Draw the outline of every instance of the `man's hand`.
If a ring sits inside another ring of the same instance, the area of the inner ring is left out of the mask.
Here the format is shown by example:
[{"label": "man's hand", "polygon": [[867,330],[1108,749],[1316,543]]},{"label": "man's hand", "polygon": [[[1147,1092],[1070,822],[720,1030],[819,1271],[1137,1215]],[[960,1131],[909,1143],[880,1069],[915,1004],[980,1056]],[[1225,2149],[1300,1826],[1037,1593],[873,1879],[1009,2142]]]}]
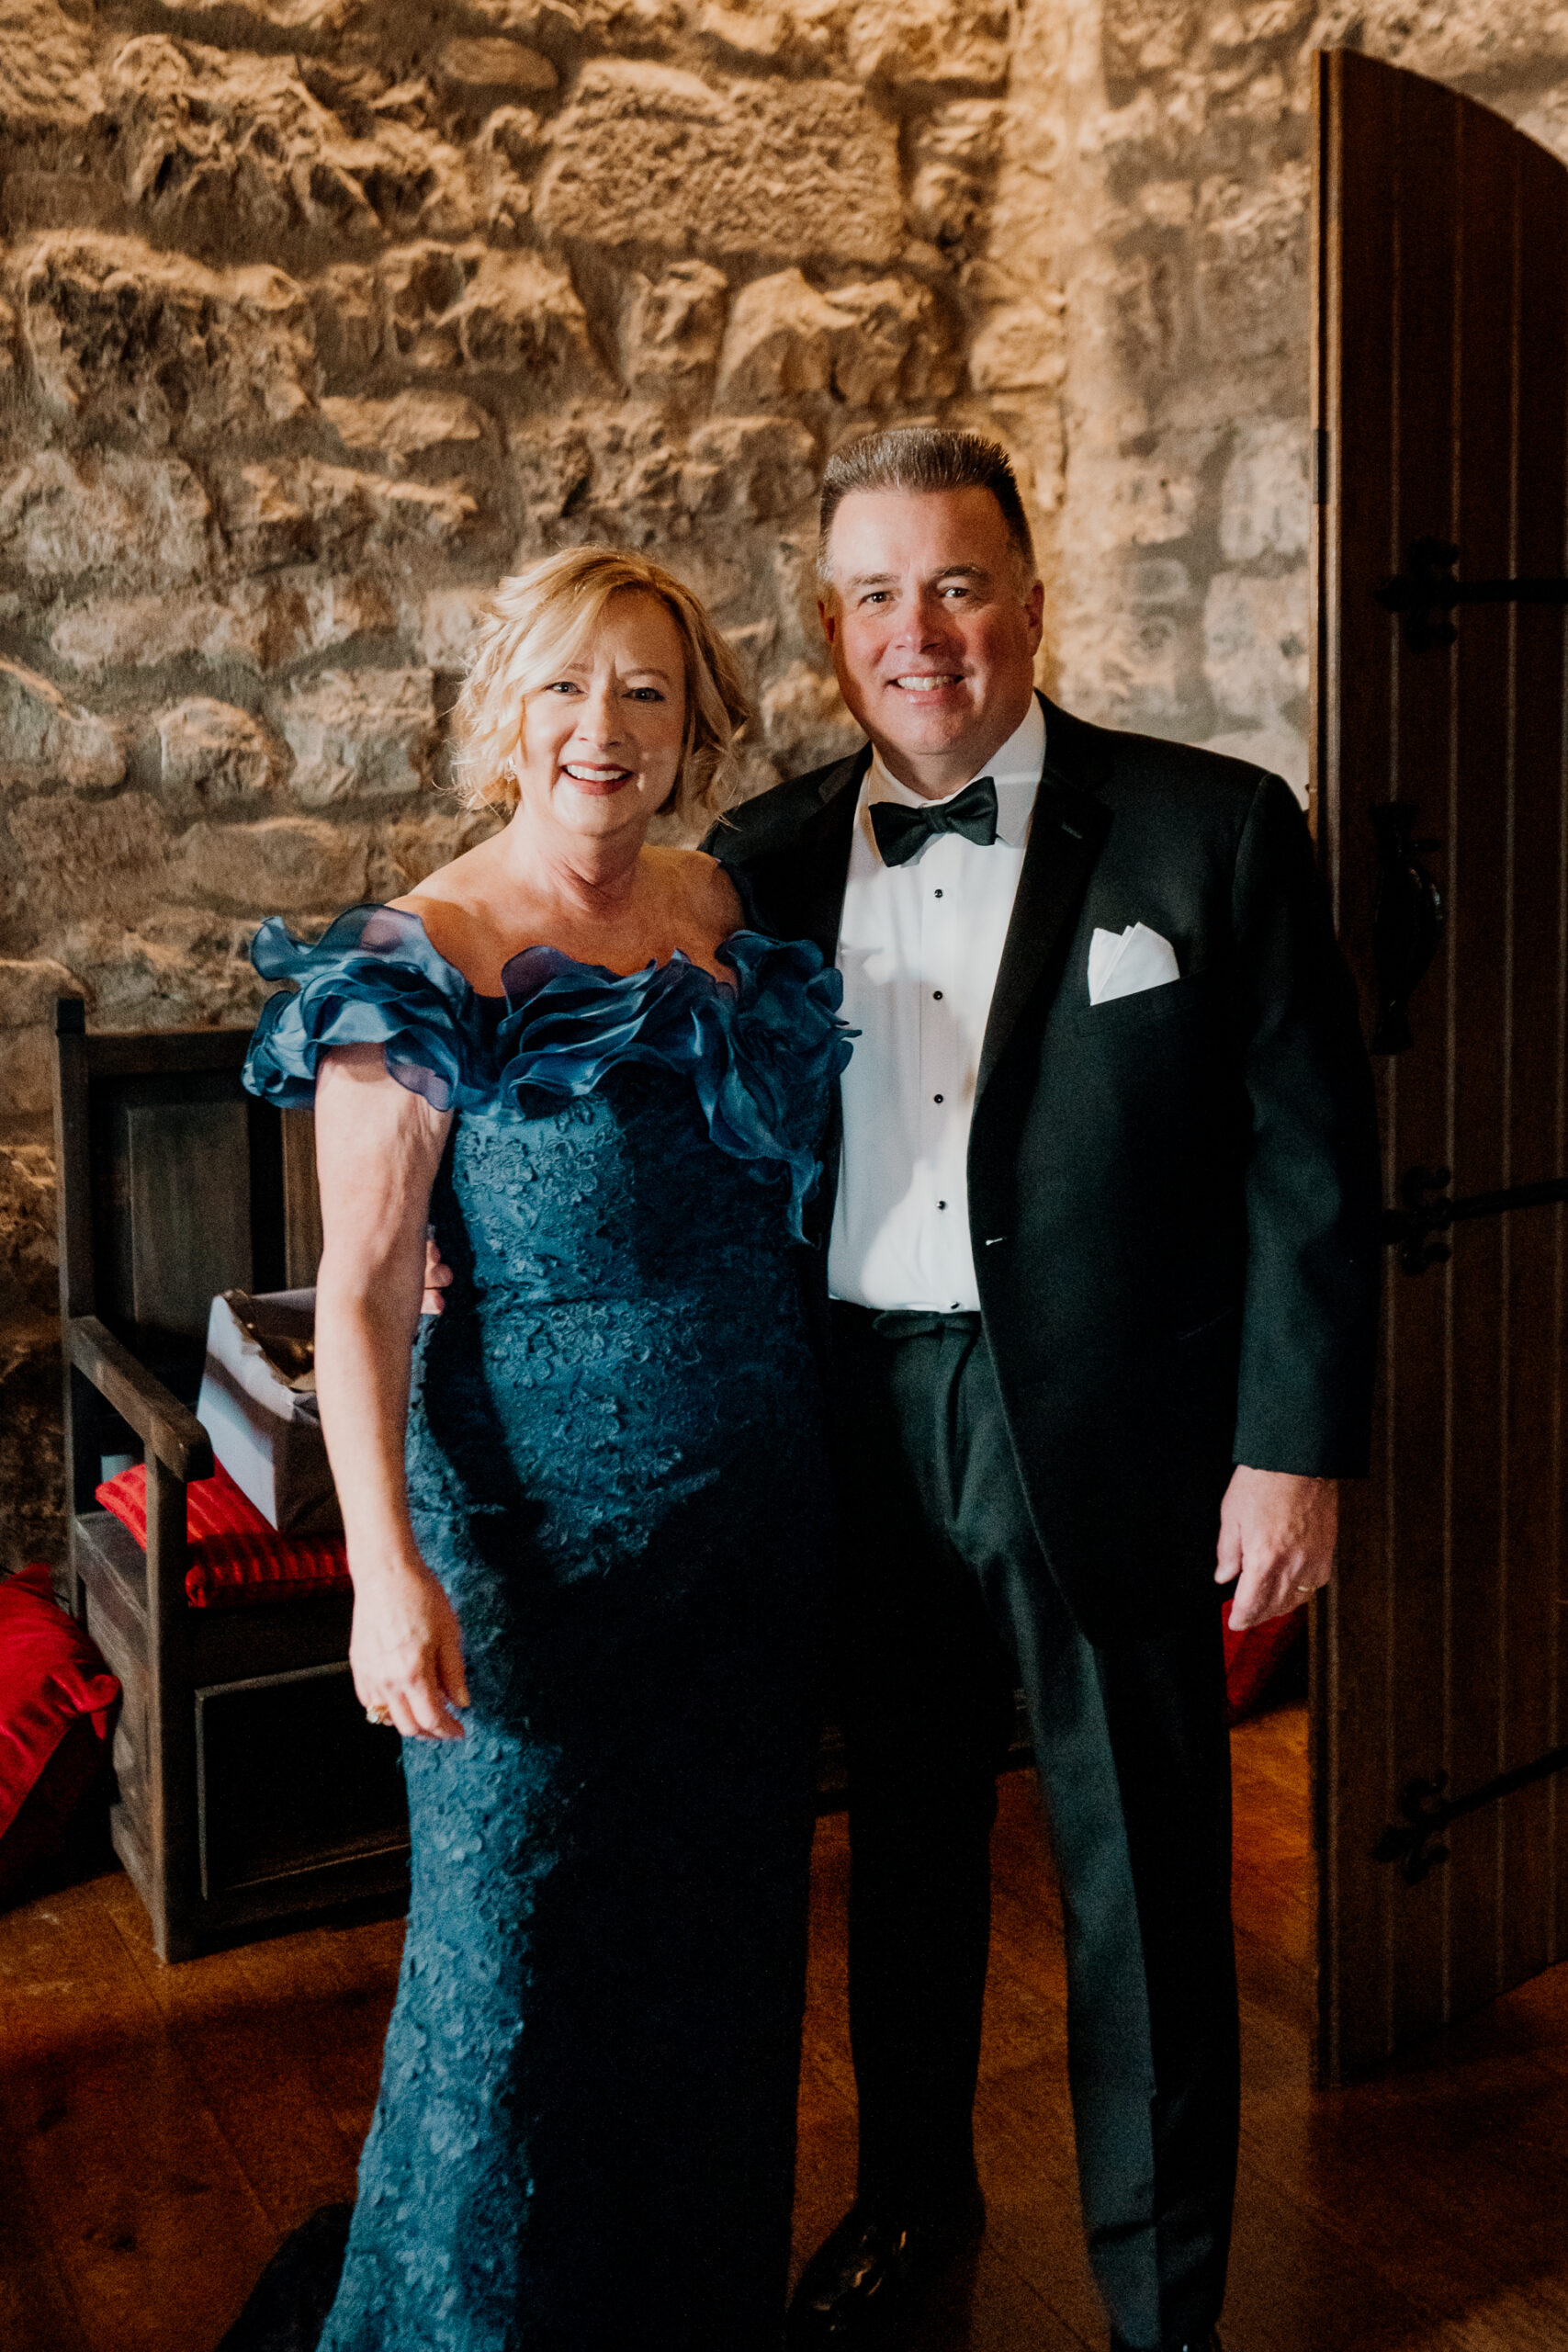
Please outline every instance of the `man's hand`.
[{"label": "man's hand", "polygon": [[1291,1611],[1329,1580],[1337,1531],[1337,1482],[1237,1465],[1222,1503],[1216,1583],[1236,1583],[1229,1619],[1232,1630],[1238,1632]]},{"label": "man's hand", "polygon": [[424,1315],[438,1315],[444,1312],[443,1292],[453,1281],[452,1271],[442,1259],[434,1238],[427,1234],[425,1248],[425,1260],[421,1312]]}]

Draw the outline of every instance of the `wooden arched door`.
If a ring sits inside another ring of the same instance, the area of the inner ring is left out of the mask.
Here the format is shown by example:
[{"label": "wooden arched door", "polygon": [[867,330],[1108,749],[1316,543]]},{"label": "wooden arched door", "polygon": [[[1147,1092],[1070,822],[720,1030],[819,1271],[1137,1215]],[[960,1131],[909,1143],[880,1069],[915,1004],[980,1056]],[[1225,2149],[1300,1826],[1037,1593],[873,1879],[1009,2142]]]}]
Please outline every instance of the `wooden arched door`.
[{"label": "wooden arched door", "polygon": [[[1325,2081],[1369,2070],[1410,2041],[1568,1955],[1568,1774],[1550,1770],[1568,1735],[1568,786],[1565,782],[1565,496],[1568,492],[1568,170],[1495,115],[1444,88],[1354,52],[1320,58],[1316,370],[1316,773],[1320,842],[1372,1037],[1382,1100],[1386,1198],[1404,1233],[1386,1252],[1382,1376],[1371,1480],[1347,1490],[1339,1577],[1314,1628],[1314,1796],[1320,1871],[1320,2064]],[[1475,1801],[1447,1826],[1418,1826],[1444,1797]]]}]

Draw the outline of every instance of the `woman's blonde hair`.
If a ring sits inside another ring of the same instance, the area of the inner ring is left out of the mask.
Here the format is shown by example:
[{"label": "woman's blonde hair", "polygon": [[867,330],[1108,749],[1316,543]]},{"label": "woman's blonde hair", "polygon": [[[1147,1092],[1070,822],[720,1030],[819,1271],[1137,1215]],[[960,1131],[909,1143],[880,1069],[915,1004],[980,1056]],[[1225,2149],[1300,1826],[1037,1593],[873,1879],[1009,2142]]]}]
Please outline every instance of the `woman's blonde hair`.
[{"label": "woman's blonde hair", "polygon": [[521,788],[508,766],[521,741],[524,697],[550,680],[580,652],[612,597],[629,591],[652,594],[665,606],[681,636],[685,668],[686,728],[676,786],[666,808],[691,824],[717,815],[733,797],[739,774],[735,741],[753,714],[736,657],[694,594],[664,566],[638,553],[589,544],[556,553],[502,581],[484,609],[466,680],[452,714],[456,787],[466,808],[514,808]]}]

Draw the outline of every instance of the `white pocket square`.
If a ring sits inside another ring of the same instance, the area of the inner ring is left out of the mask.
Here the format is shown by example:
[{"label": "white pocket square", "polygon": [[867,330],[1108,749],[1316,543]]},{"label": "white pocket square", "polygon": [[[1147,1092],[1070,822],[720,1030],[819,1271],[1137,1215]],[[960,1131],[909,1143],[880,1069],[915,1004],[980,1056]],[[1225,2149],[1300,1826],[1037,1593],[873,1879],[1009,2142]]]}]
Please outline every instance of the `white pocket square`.
[{"label": "white pocket square", "polygon": [[1091,1006],[1166,985],[1180,978],[1175,951],[1163,936],[1138,922],[1119,933],[1097,927],[1091,939],[1088,970],[1089,992]]}]

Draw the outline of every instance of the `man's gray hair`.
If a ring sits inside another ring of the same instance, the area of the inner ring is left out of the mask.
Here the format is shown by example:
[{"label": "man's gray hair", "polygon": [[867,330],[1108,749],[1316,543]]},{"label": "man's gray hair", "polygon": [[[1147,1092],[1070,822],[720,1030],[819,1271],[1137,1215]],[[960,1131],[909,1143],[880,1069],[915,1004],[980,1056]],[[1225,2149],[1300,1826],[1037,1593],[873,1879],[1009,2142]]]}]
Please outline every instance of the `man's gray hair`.
[{"label": "man's gray hair", "polygon": [[1021,572],[1021,586],[1026,591],[1037,573],[1032,535],[1012,465],[1002,446],[976,432],[935,427],[903,427],[875,432],[855,440],[834,454],[825,469],[820,500],[817,572],[821,586],[830,585],[829,536],[839,504],[852,492],[889,491],[917,493],[977,489],[990,492],[999,508]]}]

